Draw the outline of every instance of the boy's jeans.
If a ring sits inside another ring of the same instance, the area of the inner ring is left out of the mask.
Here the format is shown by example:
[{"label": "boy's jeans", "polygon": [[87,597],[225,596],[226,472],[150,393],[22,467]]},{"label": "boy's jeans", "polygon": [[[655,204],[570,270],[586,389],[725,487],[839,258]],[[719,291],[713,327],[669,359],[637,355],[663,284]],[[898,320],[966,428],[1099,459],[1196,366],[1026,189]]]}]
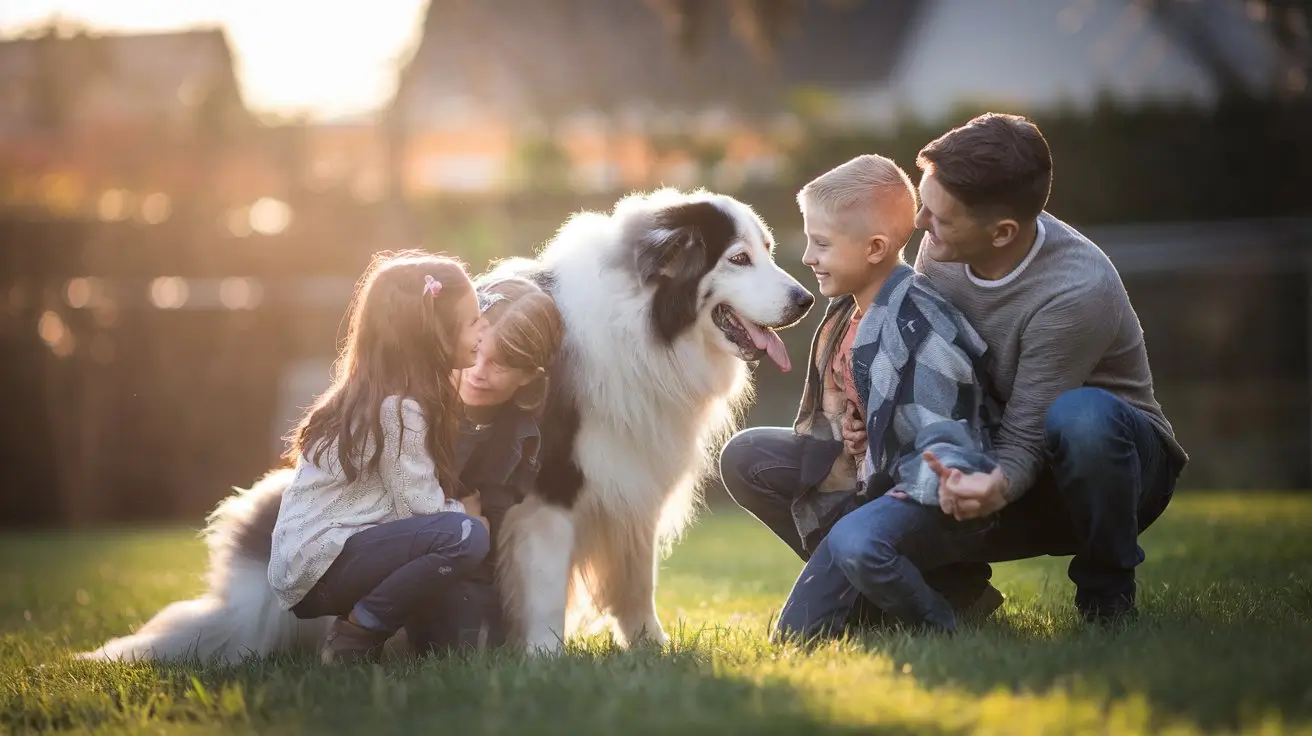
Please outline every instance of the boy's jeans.
[{"label": "boy's jeans", "polygon": [[931,628],[952,632],[956,630],[956,618],[951,604],[944,595],[929,585],[922,573],[960,562],[976,554],[996,519],[958,521],[936,508],[885,494],[859,507],[837,522],[804,567],[780,614],[777,630],[779,636],[809,638],[834,636],[843,632],[853,600],[861,595],[885,613],[907,625],[924,624]]},{"label": "boy's jeans", "polygon": [[438,603],[458,589],[462,581],[483,562],[490,548],[490,535],[480,521],[462,513],[445,512],[432,515],[416,516],[371,527],[352,536],[324,575],[292,610],[300,619],[332,615],[343,616],[353,612],[361,625],[374,630],[393,633],[427,611],[438,611]]},{"label": "boy's jeans", "polygon": [[[813,556],[806,553],[791,512],[792,500],[804,489],[803,466],[808,465],[803,456],[813,444],[795,434],[791,428],[762,427],[745,430],[736,435],[721,452],[721,472],[729,494],[742,507],[760,520],[809,564],[796,581],[793,594],[785,605],[778,628],[782,631],[784,626],[806,637],[839,635],[850,625],[876,624],[886,620],[885,612],[851,586],[842,570],[835,566],[828,543],[822,540]],[[959,605],[968,605],[988,586],[991,570],[986,563],[972,562],[939,566],[925,571],[923,577],[929,586]],[[795,606],[794,597],[804,595],[806,600]]]}]

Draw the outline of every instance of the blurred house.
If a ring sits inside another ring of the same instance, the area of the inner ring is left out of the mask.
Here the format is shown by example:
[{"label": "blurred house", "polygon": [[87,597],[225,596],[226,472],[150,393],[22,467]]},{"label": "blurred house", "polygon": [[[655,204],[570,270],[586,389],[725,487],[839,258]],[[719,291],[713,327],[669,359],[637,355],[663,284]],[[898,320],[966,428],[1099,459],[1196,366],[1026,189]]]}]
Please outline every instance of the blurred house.
[{"label": "blurred house", "polygon": [[839,98],[833,117],[851,125],[892,125],[902,114],[937,121],[964,105],[998,106],[1017,111],[1045,111],[1063,107],[1088,112],[1104,100],[1131,106],[1160,102],[1187,102],[1210,108],[1224,95],[1236,92],[1261,97],[1305,90],[1306,77],[1277,39],[1267,14],[1269,3],[1232,0],[1167,0],[1156,2],[1131,0],[927,0],[907,29],[896,63],[886,75],[846,89]]},{"label": "blurred house", "polygon": [[342,137],[331,127],[312,135],[307,125],[262,125],[244,108],[226,36],[219,30],[95,35],[54,30],[37,37],[0,41],[0,354],[0,401],[7,409],[0,417],[0,462],[14,470],[0,483],[1,521],[57,521],[70,523],[198,515],[232,482],[247,482],[277,458],[268,437],[280,376],[304,352],[331,350],[342,305],[336,293],[326,310],[311,277],[317,272],[358,273],[372,250],[373,217],[361,200],[309,176],[308,156],[322,152],[349,172],[369,165],[365,151],[377,130]]},{"label": "blurred house", "polygon": [[[1250,9],[1265,4],[1215,0],[1145,3],[1134,0],[839,0],[798,2],[795,13],[779,20],[783,30],[764,52],[750,42],[763,33],[732,13],[733,3],[686,4],[632,0],[431,2],[419,44],[401,79],[393,111],[404,145],[400,183],[409,194],[491,191],[544,184],[534,170],[542,148],[524,147],[524,139],[546,141],[556,149],[571,189],[585,192],[707,181],[722,189],[778,177],[789,141],[820,128],[856,130],[893,127],[907,116],[943,122],[964,105],[994,105],[1029,113],[1060,108],[1090,110],[1103,99],[1129,104],[1184,101],[1207,106],[1233,91],[1260,96],[1303,91],[1306,73],[1278,42],[1267,19]],[[695,24],[689,49],[677,42],[680,24]],[[685,15],[663,15],[660,8],[680,5]]]},{"label": "blurred house", "polygon": [[361,201],[374,202],[384,197],[387,180],[386,145],[382,130],[371,116],[363,119],[342,120],[308,124],[303,127],[302,172],[303,182],[310,191],[319,192],[337,189],[346,191]]},{"label": "blurred house", "polygon": [[178,202],[195,200],[200,193],[222,197],[251,175],[251,160],[238,154],[237,146],[253,124],[242,101],[229,46],[222,31],[216,29],[144,34],[94,35],[51,28],[40,36],[0,41],[0,197],[7,206],[40,205],[61,216],[90,215],[112,220],[135,216],[147,222],[163,221]]},{"label": "blurred house", "polygon": [[606,191],[655,183],[693,184],[706,172],[698,159],[709,159],[717,166],[711,177],[724,189],[745,181],[770,180],[781,167],[773,136],[796,134],[793,94],[811,85],[832,89],[884,80],[895,63],[919,3],[909,0],[853,4],[807,3],[797,21],[796,32],[767,58],[758,57],[733,31],[727,3],[708,3],[708,26],[693,50],[673,42],[666,19],[648,2],[593,0],[542,3],[517,0],[430,3],[420,43],[401,78],[394,110],[408,140],[404,180],[409,191],[504,189],[535,182],[532,156],[517,147],[525,138],[548,141],[564,154],[569,187],[583,191]]}]

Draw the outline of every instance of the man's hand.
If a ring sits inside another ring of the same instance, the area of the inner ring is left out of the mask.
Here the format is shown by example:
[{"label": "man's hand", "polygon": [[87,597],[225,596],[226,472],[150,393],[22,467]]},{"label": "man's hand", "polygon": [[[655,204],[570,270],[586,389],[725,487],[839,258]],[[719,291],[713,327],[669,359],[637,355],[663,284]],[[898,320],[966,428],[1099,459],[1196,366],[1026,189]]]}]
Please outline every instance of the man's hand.
[{"label": "man's hand", "polygon": [[466,514],[475,517],[481,517],[482,513],[481,498],[479,492],[475,492],[460,499],[465,509]]},{"label": "man's hand", "polygon": [[1007,504],[1004,494],[1008,482],[1000,466],[990,473],[977,472],[969,473],[945,467],[932,452],[925,452],[923,456],[926,462],[940,478],[939,495],[940,507],[944,513],[951,515],[958,520],[963,520],[984,517],[1001,510]]},{"label": "man's hand", "polygon": [[867,446],[867,434],[865,426],[861,419],[855,403],[849,400],[846,405],[846,410],[841,425],[841,429],[845,450],[849,455],[856,457],[865,453]]},{"label": "man's hand", "polygon": [[461,502],[465,509],[465,513],[479,521],[484,527],[490,531],[490,522],[483,514],[481,502],[481,494],[476,490],[475,492],[460,499]]}]

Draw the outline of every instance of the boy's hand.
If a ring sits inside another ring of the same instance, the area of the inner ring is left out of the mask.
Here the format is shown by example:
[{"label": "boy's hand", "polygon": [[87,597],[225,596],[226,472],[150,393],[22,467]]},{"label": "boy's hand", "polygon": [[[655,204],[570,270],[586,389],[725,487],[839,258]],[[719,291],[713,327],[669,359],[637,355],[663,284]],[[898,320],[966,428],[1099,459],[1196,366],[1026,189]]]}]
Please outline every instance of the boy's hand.
[{"label": "boy's hand", "polygon": [[854,458],[864,453],[867,447],[867,434],[865,426],[859,416],[856,405],[848,400],[846,410],[842,421],[841,428],[845,451]]},{"label": "boy's hand", "polygon": [[933,453],[926,451],[922,457],[940,479],[939,496],[941,510],[959,520],[964,520],[988,516],[1000,510],[1007,504],[1003,493],[1007,485],[1007,480],[1000,466],[990,473],[979,472],[967,473],[945,467]]}]

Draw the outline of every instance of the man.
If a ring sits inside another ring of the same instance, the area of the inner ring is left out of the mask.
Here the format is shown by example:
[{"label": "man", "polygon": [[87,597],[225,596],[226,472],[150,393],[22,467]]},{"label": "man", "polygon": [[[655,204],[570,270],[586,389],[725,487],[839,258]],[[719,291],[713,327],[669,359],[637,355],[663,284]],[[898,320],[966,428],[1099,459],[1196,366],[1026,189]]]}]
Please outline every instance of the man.
[{"label": "man", "polygon": [[1000,466],[991,473],[963,473],[938,467],[942,510],[962,520],[1001,514],[981,556],[991,562],[1043,555],[1074,555],[1067,572],[1076,586],[1075,606],[1087,620],[1103,622],[1137,614],[1135,568],[1145,559],[1137,537],[1165,510],[1187,457],[1156,399],[1142,329],[1117,271],[1102,251],[1075,229],[1045,211],[1052,178],[1051,152],[1039,128],[1022,117],[990,113],[978,117],[925,145],[916,162],[922,173],[917,227],[925,231],[915,269],[963,313],[989,346],[989,376],[1005,409],[994,442]]}]

